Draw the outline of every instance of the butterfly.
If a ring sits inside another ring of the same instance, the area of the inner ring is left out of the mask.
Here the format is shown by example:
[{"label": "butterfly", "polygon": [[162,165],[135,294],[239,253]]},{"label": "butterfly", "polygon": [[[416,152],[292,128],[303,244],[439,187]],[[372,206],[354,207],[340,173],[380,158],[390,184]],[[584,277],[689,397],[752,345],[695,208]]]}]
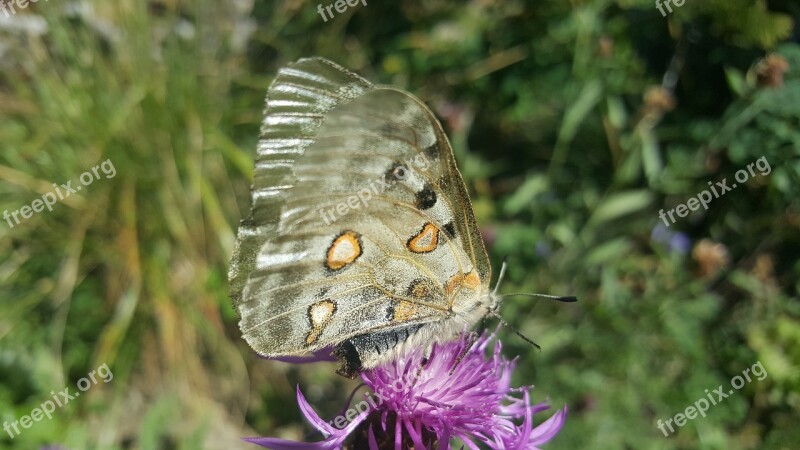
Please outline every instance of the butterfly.
[{"label": "butterfly", "polygon": [[458,171],[450,143],[432,111],[415,96],[396,88],[378,86],[324,58],[305,58],[281,68],[269,89],[257,149],[250,215],[240,223],[229,273],[231,293],[243,337],[257,353],[272,358],[302,356],[330,348],[343,365],[337,372],[348,378],[400,356],[413,348],[430,348],[433,342],[450,340],[499,307],[499,296],[488,289],[492,271],[463,179]]}]

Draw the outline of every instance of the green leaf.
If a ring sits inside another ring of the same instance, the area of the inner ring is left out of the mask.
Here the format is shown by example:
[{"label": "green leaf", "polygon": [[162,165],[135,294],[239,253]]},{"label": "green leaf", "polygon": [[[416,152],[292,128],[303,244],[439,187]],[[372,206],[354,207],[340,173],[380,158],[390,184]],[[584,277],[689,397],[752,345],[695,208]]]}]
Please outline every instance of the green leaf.
[{"label": "green leaf", "polygon": [[611,221],[647,208],[653,201],[654,197],[651,191],[645,190],[634,190],[613,194],[607,197],[598,205],[589,221],[591,225],[599,225]]},{"label": "green leaf", "polygon": [[739,97],[743,97],[749,89],[747,82],[743,73],[734,68],[728,67],[724,68],[726,79],[731,90]]}]

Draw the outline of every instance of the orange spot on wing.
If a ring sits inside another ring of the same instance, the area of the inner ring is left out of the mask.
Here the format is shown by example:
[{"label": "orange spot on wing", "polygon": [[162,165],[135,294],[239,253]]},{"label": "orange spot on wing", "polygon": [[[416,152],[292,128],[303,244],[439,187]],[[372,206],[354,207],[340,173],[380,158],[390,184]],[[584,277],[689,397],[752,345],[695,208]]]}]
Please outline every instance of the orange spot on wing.
[{"label": "orange spot on wing", "polygon": [[480,286],[480,279],[476,271],[474,270],[465,275],[461,273],[458,273],[452,276],[445,284],[445,292],[447,295],[451,295],[458,290],[458,288],[462,286],[467,289],[474,290]]},{"label": "orange spot on wing", "polygon": [[427,284],[421,282],[414,285],[411,294],[416,298],[425,298],[429,293],[429,289]]},{"label": "orange spot on wing", "polygon": [[452,276],[447,282],[445,286],[445,291],[447,295],[452,295],[452,293],[456,291],[459,286],[461,285],[464,278],[463,274],[459,273]]},{"label": "orange spot on wing", "polygon": [[417,305],[408,301],[404,300],[395,306],[393,320],[396,322],[405,322],[409,320],[416,314],[417,310]]},{"label": "orange spot on wing", "polygon": [[336,310],[336,304],[332,301],[327,299],[311,305],[308,310],[307,313],[308,318],[311,328],[306,338],[306,344],[310,345],[316,342],[324,329],[330,322]]},{"label": "orange spot on wing", "polygon": [[429,222],[424,225],[419,233],[409,239],[407,243],[407,248],[414,253],[425,253],[433,251],[437,247],[439,230],[436,226]]},{"label": "orange spot on wing", "polygon": [[475,289],[479,287],[481,281],[476,271],[473,270],[465,276],[463,282],[464,286],[470,289]]},{"label": "orange spot on wing", "polygon": [[326,266],[332,270],[340,270],[357,259],[362,253],[362,249],[359,234],[353,231],[345,231],[334,239],[326,254]]},{"label": "orange spot on wing", "polygon": [[308,334],[306,340],[306,345],[311,345],[318,340],[322,330],[314,329],[312,329]]}]

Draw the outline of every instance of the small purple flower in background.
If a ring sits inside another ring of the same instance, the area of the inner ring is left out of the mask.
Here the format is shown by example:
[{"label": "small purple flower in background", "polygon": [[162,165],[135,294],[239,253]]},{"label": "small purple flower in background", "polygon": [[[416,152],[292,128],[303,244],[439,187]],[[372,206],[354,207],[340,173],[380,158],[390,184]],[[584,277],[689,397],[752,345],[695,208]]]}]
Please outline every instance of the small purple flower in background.
[{"label": "small purple flower in background", "polygon": [[544,241],[538,241],[535,245],[535,254],[539,257],[546,258],[552,255],[552,246],[548,243]]},{"label": "small purple flower in background", "polygon": [[669,252],[684,255],[688,253],[692,246],[690,238],[685,234],[681,232],[676,232],[670,231],[667,227],[660,223],[658,223],[653,229],[651,233],[651,240],[666,246]]},{"label": "small purple flower in background", "polygon": [[[362,380],[375,394],[366,407],[338,417],[329,423],[321,419],[307,402],[298,387],[298,403],[307,420],[325,436],[324,440],[313,443],[294,442],[276,438],[248,438],[244,440],[275,450],[304,448],[324,450],[345,449],[450,449],[450,439],[460,439],[469,449],[479,449],[478,442],[492,449],[534,449],[552,439],[564,424],[567,412],[566,407],[539,425],[534,427],[533,415],[550,408],[546,403],[530,404],[529,387],[510,388],[510,379],[516,363],[501,356],[501,345],[494,335],[485,332],[473,343],[465,333],[460,340],[434,346],[427,362],[423,363],[423,352],[419,349],[406,358],[360,374]],[[486,352],[493,340],[493,348]]]}]

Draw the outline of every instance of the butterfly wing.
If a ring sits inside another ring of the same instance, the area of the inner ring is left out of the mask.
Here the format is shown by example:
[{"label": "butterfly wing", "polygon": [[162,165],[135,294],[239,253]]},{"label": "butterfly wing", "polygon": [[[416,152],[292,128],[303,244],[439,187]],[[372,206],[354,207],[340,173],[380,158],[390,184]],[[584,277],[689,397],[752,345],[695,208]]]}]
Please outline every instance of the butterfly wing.
[{"label": "butterfly wing", "polygon": [[303,59],[281,70],[269,90],[256,163],[252,213],[241,225],[229,276],[234,303],[240,315],[240,326],[246,340],[257,352],[270,356],[300,355],[335,345],[361,343],[358,368],[375,365],[381,346],[367,355],[364,347],[375,344],[357,338],[392,333],[396,344],[416,332],[424,325],[449,321],[453,329],[472,324],[460,312],[472,307],[489,280],[489,264],[465,188],[444,133],[430,110],[416,98],[397,89],[376,87],[360,77],[322,58]]}]

